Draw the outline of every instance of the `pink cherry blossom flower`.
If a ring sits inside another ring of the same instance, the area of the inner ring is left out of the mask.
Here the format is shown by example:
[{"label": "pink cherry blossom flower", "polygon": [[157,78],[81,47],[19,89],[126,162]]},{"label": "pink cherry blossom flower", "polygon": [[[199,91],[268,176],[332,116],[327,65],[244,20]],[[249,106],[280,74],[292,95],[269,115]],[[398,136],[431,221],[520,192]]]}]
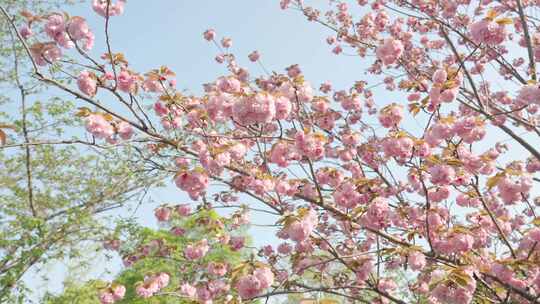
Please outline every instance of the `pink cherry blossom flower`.
[{"label": "pink cherry blossom flower", "polygon": [[37,66],[44,66],[48,64],[52,63],[58,60],[62,57],[62,52],[60,48],[54,43],[34,43],[30,48],[30,52],[33,59]]},{"label": "pink cherry blossom flower", "polygon": [[208,41],[212,41],[214,39],[215,35],[215,30],[211,29],[207,29],[203,34],[204,39]]},{"label": "pink cherry blossom flower", "polygon": [[536,84],[528,84],[521,87],[517,96],[516,99],[519,105],[538,104],[540,104],[540,87]]},{"label": "pink cherry blossom flower", "polygon": [[291,159],[290,155],[291,153],[290,146],[285,142],[277,142],[272,148],[270,152],[270,162],[274,163],[281,167],[286,168],[289,164],[289,160]]},{"label": "pink cherry blossom flower", "polygon": [[126,3],[126,0],[118,0],[115,4],[114,2],[113,4],[111,0],[93,0],[92,3],[92,7],[95,12],[99,15],[103,17],[113,16],[117,16],[122,15],[124,11],[124,7]]},{"label": "pink cherry blossom flower", "polygon": [[122,121],[118,123],[116,127],[117,128],[117,132],[121,139],[125,140],[129,140],[132,136],[134,133],[134,131],[132,127],[128,122]]},{"label": "pink cherry blossom flower", "polygon": [[95,38],[88,25],[85,19],[79,16],[75,16],[70,19],[67,24],[67,33],[71,39],[77,41],[77,42],[82,41],[83,43],[83,48],[86,50],[90,50],[93,46]]},{"label": "pink cherry blossom flower", "polygon": [[241,91],[241,89],[242,83],[235,77],[221,77],[216,81],[216,85],[218,89],[222,92],[229,93],[237,93]]},{"label": "pink cherry blossom flower", "polygon": [[259,55],[258,51],[254,51],[248,55],[248,57],[250,61],[255,62],[259,60],[260,56],[260,53]]},{"label": "pink cherry blossom flower", "polygon": [[158,116],[163,116],[167,115],[170,111],[164,104],[158,101],[159,102],[154,103],[154,110]]},{"label": "pink cherry blossom flower", "polygon": [[393,38],[388,38],[380,45],[379,45],[376,51],[377,58],[382,61],[384,65],[389,65],[394,63],[400,58],[402,54],[404,49],[403,45],[401,41]]},{"label": "pink cherry blossom flower", "polygon": [[169,274],[165,273],[166,272],[162,272],[158,274],[156,278],[156,282],[158,283],[159,289],[163,289],[164,288],[169,284],[170,278]]},{"label": "pink cherry blossom flower", "polygon": [[292,251],[292,246],[290,244],[286,243],[281,243],[278,247],[277,249],[280,254],[287,255]]},{"label": "pink cherry blossom flower", "polygon": [[188,216],[191,212],[191,208],[189,204],[181,204],[177,206],[176,205],[175,211],[181,216]]},{"label": "pink cherry blossom flower", "polygon": [[276,112],[275,99],[272,95],[264,93],[258,93],[253,96],[243,97],[233,104],[232,110],[233,112],[233,117],[235,121],[242,125],[248,125],[260,123],[269,123],[274,119]]},{"label": "pink cherry blossom flower", "polygon": [[184,295],[190,298],[192,298],[196,295],[197,289],[188,283],[183,283],[180,288],[180,292]]},{"label": "pink cherry blossom flower", "polygon": [[430,180],[433,184],[438,185],[448,185],[454,180],[455,176],[455,171],[451,166],[447,165],[435,165],[431,167],[428,170],[430,174]]},{"label": "pink cherry blossom flower", "polygon": [[372,261],[369,259],[361,262],[359,267],[355,270],[356,280],[360,283],[362,283],[368,279],[369,275],[373,269],[374,266]]},{"label": "pink cherry blossom flower", "polygon": [[369,228],[377,230],[387,227],[389,223],[389,218],[391,211],[386,199],[380,197],[376,197],[370,204],[366,213],[362,217],[362,221],[363,225]]},{"label": "pink cherry blossom flower", "polygon": [[90,72],[85,70],[80,73],[77,79],[77,84],[79,88],[80,91],[87,95],[92,97],[96,94],[97,90],[97,84],[95,75]]},{"label": "pink cherry blossom flower", "polygon": [[221,45],[225,48],[230,48],[232,45],[232,39],[227,37],[223,37],[221,41]]},{"label": "pink cherry blossom flower", "polygon": [[426,265],[426,261],[425,257],[422,253],[415,251],[409,254],[408,258],[408,262],[412,270],[418,271],[422,270],[425,266]]},{"label": "pink cherry blossom flower", "polygon": [[210,248],[206,239],[196,243],[188,245],[184,250],[184,255],[187,259],[192,260],[197,260],[205,256],[207,252],[208,252]]},{"label": "pink cherry blossom flower", "polygon": [[98,114],[90,114],[86,119],[86,127],[87,131],[97,138],[101,138],[103,139],[108,138],[114,135],[114,128],[102,115]]},{"label": "pink cherry blossom flower", "polygon": [[136,287],[135,291],[138,296],[142,298],[149,298],[153,296],[154,292],[153,290],[147,288],[142,284],[141,284]]},{"label": "pink cherry blossom flower", "polygon": [[181,189],[189,194],[192,199],[196,200],[206,189],[208,185],[209,181],[207,173],[196,171],[190,171],[179,174],[175,180],[176,185]]},{"label": "pink cherry blossom flower", "polygon": [[171,212],[171,208],[167,207],[159,207],[154,211],[155,216],[159,222],[166,222],[170,220]]},{"label": "pink cherry blossom flower", "polygon": [[385,107],[380,111],[379,118],[380,123],[386,128],[390,128],[396,126],[400,123],[403,118],[403,106],[394,103]]},{"label": "pink cherry blossom flower", "polygon": [[101,304],[113,304],[115,301],[113,294],[107,291],[105,292],[100,293],[99,298]]},{"label": "pink cherry blossom flower", "polygon": [[244,247],[245,242],[245,238],[242,236],[234,236],[230,238],[229,244],[230,246],[233,251],[237,251]]},{"label": "pink cherry blossom flower", "polygon": [[33,35],[33,31],[31,29],[28,25],[23,25],[19,30],[20,35],[25,39],[25,40],[29,38]]},{"label": "pink cherry blossom flower", "polygon": [[274,275],[271,270],[267,267],[263,267],[261,268],[257,268],[251,275],[247,275],[243,277],[237,282],[236,287],[241,298],[246,299],[252,298],[262,293],[263,290],[271,286],[274,280]]},{"label": "pink cherry blossom flower", "polygon": [[177,236],[181,236],[185,234],[186,232],[186,230],[181,227],[172,227],[170,231],[173,235]]},{"label": "pink cherry blossom flower", "polygon": [[291,113],[292,107],[291,101],[286,97],[282,96],[280,96],[275,99],[275,119],[287,119]]},{"label": "pink cherry blossom flower", "polygon": [[129,93],[133,93],[135,90],[137,77],[126,70],[122,70],[119,74],[117,80],[117,84],[119,89],[124,92]]},{"label": "pink cherry blossom flower", "polygon": [[295,147],[297,152],[301,155],[313,160],[317,160],[323,157],[324,151],[325,137],[321,134],[315,133],[311,133],[297,132],[295,136]]},{"label": "pink cherry blossom flower", "polygon": [[261,267],[263,268],[257,268],[253,273],[254,276],[259,280],[260,284],[260,288],[265,289],[270,287],[274,280],[274,275],[270,268],[266,267]]},{"label": "pink cherry blossom flower", "polygon": [[500,24],[486,18],[478,21],[471,24],[469,28],[472,40],[478,43],[485,43],[489,45],[496,45],[500,44],[505,41],[506,35],[506,30],[504,24]]},{"label": "pink cherry blossom flower", "polygon": [[55,13],[48,16],[44,28],[46,34],[61,46],[65,48],[70,48],[74,46],[73,42],[70,39],[66,31],[66,21],[63,14]]},{"label": "pink cherry blossom flower", "polygon": [[357,190],[355,185],[348,181],[340,184],[337,188],[333,195],[336,204],[342,207],[351,209],[357,206],[361,202],[362,196]]},{"label": "pink cherry blossom flower", "polygon": [[112,290],[112,294],[115,301],[118,301],[124,298],[126,290],[126,288],[122,285],[116,285],[111,288]]},{"label": "pink cherry blossom flower", "polygon": [[402,136],[398,137],[391,137],[385,138],[382,142],[382,147],[384,152],[387,157],[394,157],[398,159],[398,161],[405,161],[409,159],[413,154],[414,142],[410,137],[406,136]]},{"label": "pink cherry blossom flower", "polygon": [[287,74],[289,77],[293,78],[298,76],[303,73],[302,72],[299,66],[300,65],[295,64],[286,68]]},{"label": "pink cherry blossom flower", "polygon": [[499,180],[497,184],[497,188],[500,196],[504,202],[508,204],[517,202],[522,200],[522,194],[527,194],[532,187],[533,183],[529,175],[524,175],[518,178],[511,178],[507,176]]},{"label": "pink cherry blossom flower", "polygon": [[218,277],[224,276],[227,272],[227,264],[223,263],[210,262],[207,268],[208,273],[215,276],[220,276]]},{"label": "pink cherry blossom flower", "polygon": [[292,240],[296,242],[301,242],[307,239],[318,224],[318,220],[316,212],[314,210],[310,209],[298,220],[291,223],[291,224],[284,228],[284,231],[288,237]]},{"label": "pink cherry blossom flower", "polygon": [[261,291],[261,284],[259,280],[256,276],[252,275],[248,275],[243,277],[237,282],[236,287],[241,298],[243,299],[247,299],[252,298],[258,295]]},{"label": "pink cherry blossom flower", "polygon": [[443,84],[447,79],[447,72],[443,69],[437,69],[434,73],[432,77],[432,81],[435,83],[439,84]]}]

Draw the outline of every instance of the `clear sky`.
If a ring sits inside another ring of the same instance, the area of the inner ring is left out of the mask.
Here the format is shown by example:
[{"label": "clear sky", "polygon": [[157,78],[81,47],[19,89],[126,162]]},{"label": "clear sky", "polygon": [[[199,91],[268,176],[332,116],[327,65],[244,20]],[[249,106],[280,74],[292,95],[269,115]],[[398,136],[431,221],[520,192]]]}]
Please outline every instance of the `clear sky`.
[{"label": "clear sky", "polygon": [[[217,76],[226,72],[224,68],[216,64],[213,59],[218,52],[212,44],[202,39],[202,33],[209,28],[215,28],[219,37],[226,36],[233,38],[233,50],[241,64],[251,68],[254,73],[262,72],[257,66],[249,63],[246,57],[254,48],[262,52],[262,60],[269,70],[281,70],[292,63],[299,63],[314,85],[330,78],[339,87],[350,83],[362,70],[362,66],[357,59],[331,55],[329,47],[323,42],[329,32],[318,25],[308,22],[299,12],[279,9],[279,0],[240,0],[228,1],[206,0],[189,1],[185,0],[155,0],[151,1],[129,0],[123,16],[111,18],[111,27],[113,51],[125,52],[133,67],[141,71],[164,64],[169,66],[177,73],[179,87],[195,91],[201,89],[201,83],[212,81]],[[103,19],[92,12],[89,3],[85,3],[70,10],[71,14],[85,15],[97,34],[97,42],[93,52],[102,53],[103,47]]]}]

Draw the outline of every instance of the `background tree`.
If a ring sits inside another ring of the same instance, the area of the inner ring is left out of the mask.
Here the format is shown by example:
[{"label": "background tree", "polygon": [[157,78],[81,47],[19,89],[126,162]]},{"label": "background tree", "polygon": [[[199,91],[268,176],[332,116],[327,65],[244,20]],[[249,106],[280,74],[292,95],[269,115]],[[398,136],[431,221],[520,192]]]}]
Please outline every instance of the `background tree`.
[{"label": "background tree", "polygon": [[[125,290],[115,303],[191,303],[188,297],[182,296],[181,292],[188,291],[199,294],[222,293],[227,281],[225,273],[238,269],[240,263],[249,251],[246,247],[249,241],[246,234],[245,212],[237,212],[226,218],[218,215],[214,210],[201,208],[192,213],[187,205],[161,206],[155,213],[163,228],[158,230],[141,227],[117,227],[117,232],[123,232],[116,238],[107,240],[106,246],[122,255],[126,269],[119,273],[111,283],[97,280],[92,280],[83,284],[75,284],[68,286],[62,294],[57,296],[50,294],[43,299],[43,303],[58,304],[70,303],[95,304],[106,302],[107,296],[111,294],[120,286]],[[152,291],[152,284],[155,278],[166,274],[166,284]],[[207,284],[213,288],[208,291]]]},{"label": "background tree", "polygon": [[[32,298],[32,288],[28,289],[21,279],[29,272],[36,277],[43,266],[83,257],[90,243],[101,243],[114,220],[109,216],[113,210],[140,202],[149,186],[159,182],[159,175],[146,171],[140,166],[129,161],[128,155],[135,152],[130,148],[122,147],[118,150],[107,149],[90,138],[81,135],[74,127],[80,124],[80,118],[74,116],[75,104],[69,97],[49,94],[42,84],[28,74],[27,70],[31,63],[6,19],[1,19],[0,24],[0,83],[2,90],[0,109],[0,169],[0,219],[0,302],[25,302]],[[73,1],[16,1],[2,0],[0,5],[18,12],[30,11],[43,13],[71,3]],[[19,23],[25,16],[17,15],[14,20]]]}]

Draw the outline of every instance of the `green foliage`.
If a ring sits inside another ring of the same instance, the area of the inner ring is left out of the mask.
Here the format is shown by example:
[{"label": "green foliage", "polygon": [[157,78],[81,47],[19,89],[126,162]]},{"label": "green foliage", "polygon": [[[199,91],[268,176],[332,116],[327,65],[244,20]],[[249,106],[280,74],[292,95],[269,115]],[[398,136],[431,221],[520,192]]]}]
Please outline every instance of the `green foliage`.
[{"label": "green foliage", "polygon": [[[234,252],[225,245],[215,247],[202,259],[196,262],[186,261],[183,256],[183,251],[186,245],[204,238],[216,237],[225,232],[225,228],[218,228],[212,225],[210,221],[217,221],[226,222],[213,210],[201,210],[193,215],[186,218],[172,220],[173,224],[181,227],[189,231],[184,235],[178,236],[166,230],[156,230],[140,227],[131,230],[132,234],[127,236],[124,247],[129,248],[121,250],[126,254],[135,254],[140,253],[142,247],[156,241],[172,249],[166,256],[161,256],[155,252],[142,258],[124,270],[114,279],[114,283],[124,285],[126,289],[125,299],[116,303],[123,304],[159,304],[190,303],[173,296],[161,295],[145,299],[138,297],[135,292],[135,287],[144,280],[144,276],[161,272],[167,272],[170,276],[170,283],[162,292],[176,292],[180,284],[196,277],[198,270],[197,265],[204,265],[210,262],[225,262],[233,266],[238,265],[245,256],[242,252]],[[99,304],[97,296],[101,290],[107,287],[105,282],[90,281],[83,285],[78,286],[67,286],[64,292],[58,296],[48,295],[44,300],[47,304],[57,303],[61,304],[78,303]],[[201,221],[211,224],[201,226]],[[80,294],[76,291],[80,289]]]},{"label": "green foliage", "polygon": [[[0,302],[16,303],[20,301],[24,302],[31,294],[30,288],[26,288],[22,281],[25,274],[30,273],[34,276],[44,265],[72,259],[84,259],[87,242],[101,241],[116,219],[108,215],[114,210],[140,201],[147,188],[159,182],[163,176],[145,171],[136,163],[126,161],[136,159],[129,148],[107,149],[93,145],[91,138],[86,145],[79,141],[87,141],[86,134],[80,131],[81,119],[72,114],[77,111],[72,101],[59,96],[50,96],[35,79],[29,77],[30,65],[21,45],[17,43],[3,15],[0,19],[0,119],[0,125],[9,126],[0,130],[7,135],[6,145],[0,147],[0,258]],[[79,1],[64,0],[44,1],[14,0],[0,0],[0,5],[16,16],[17,20],[21,19],[20,11],[27,10],[37,14],[58,10],[61,6]]]},{"label": "green foliage", "polygon": [[[0,286],[9,286],[16,283],[29,268],[46,260],[60,260],[66,257],[77,257],[82,254],[78,249],[78,244],[86,240],[102,239],[102,235],[108,230],[106,217],[101,216],[110,210],[118,208],[131,201],[137,201],[144,190],[161,177],[136,173],[137,169],[121,159],[130,155],[128,150],[111,152],[86,149],[72,145],[48,145],[34,145],[29,151],[31,157],[27,167],[27,152],[23,149],[0,150],[0,186],[2,190],[0,197],[0,213],[5,220],[1,223],[0,242],[6,254],[1,256],[0,265],[6,265],[0,273]],[[40,128],[54,119],[65,126],[73,122],[68,118],[74,109],[69,102],[49,102],[46,108],[37,103],[28,111],[29,128]],[[31,193],[28,189],[28,167],[31,171]],[[18,132],[20,122],[13,120]],[[13,142],[21,142],[15,136]],[[3,294],[7,291],[4,287]]]},{"label": "green foliage", "polygon": [[90,281],[83,285],[72,284],[65,286],[64,293],[59,296],[55,296],[48,294],[44,297],[42,303],[45,304],[100,304],[99,300],[96,294],[96,289],[105,284],[105,282],[99,281]]}]

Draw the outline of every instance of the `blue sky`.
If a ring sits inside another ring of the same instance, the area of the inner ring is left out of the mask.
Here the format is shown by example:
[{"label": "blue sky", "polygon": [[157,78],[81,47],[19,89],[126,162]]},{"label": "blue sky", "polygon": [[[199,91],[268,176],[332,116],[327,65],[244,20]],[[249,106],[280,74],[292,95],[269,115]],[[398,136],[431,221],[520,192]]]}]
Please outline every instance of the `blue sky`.
[{"label": "blue sky", "polygon": [[[177,72],[179,87],[196,92],[200,91],[202,83],[211,81],[226,70],[214,62],[213,58],[218,52],[214,45],[202,39],[202,33],[208,28],[215,28],[219,37],[226,36],[233,38],[233,50],[240,62],[257,74],[262,71],[257,66],[249,63],[246,57],[252,50],[257,49],[262,55],[262,60],[269,70],[281,70],[292,63],[299,63],[314,85],[331,78],[339,87],[348,84],[362,71],[362,65],[358,59],[332,55],[323,40],[330,33],[318,25],[308,22],[299,12],[290,10],[282,11],[277,0],[242,0],[228,1],[200,0],[196,1],[172,0],[138,1],[132,0],[127,3],[124,16],[111,18],[111,28],[113,51],[124,52],[131,63],[137,70],[142,71],[165,64]],[[103,19],[92,12],[88,2],[69,10],[72,15],[78,14],[86,17],[96,33],[97,41],[94,52],[98,54],[103,50]]]}]

